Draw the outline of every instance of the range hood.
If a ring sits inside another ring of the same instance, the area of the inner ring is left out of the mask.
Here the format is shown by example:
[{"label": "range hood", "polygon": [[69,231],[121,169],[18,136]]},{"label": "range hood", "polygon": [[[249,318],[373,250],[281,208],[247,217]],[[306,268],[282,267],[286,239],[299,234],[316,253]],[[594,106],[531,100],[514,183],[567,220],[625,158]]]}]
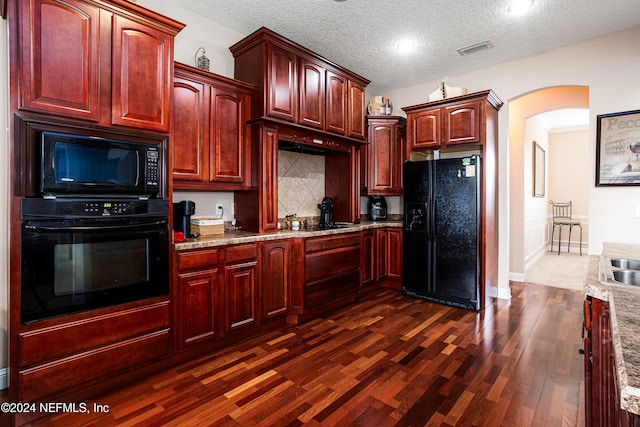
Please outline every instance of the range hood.
[{"label": "range hood", "polygon": [[301,143],[297,142],[285,141],[280,140],[278,144],[278,150],[288,151],[306,154],[327,156],[335,154],[337,150],[333,150],[320,145],[314,145]]}]

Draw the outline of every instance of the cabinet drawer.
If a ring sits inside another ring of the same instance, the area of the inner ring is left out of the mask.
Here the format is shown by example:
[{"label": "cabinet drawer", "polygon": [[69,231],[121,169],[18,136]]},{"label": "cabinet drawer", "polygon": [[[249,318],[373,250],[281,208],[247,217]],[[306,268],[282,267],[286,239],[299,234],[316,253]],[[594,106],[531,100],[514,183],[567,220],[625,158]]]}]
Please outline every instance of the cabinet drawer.
[{"label": "cabinet drawer", "polygon": [[257,244],[247,244],[245,245],[241,245],[229,247],[225,250],[225,264],[234,263],[248,261],[253,260],[257,258]]},{"label": "cabinet drawer", "polygon": [[305,283],[314,280],[343,272],[356,270],[359,271],[360,263],[360,248],[359,247],[349,247],[336,249],[329,251],[309,254],[305,255]]},{"label": "cabinet drawer", "polygon": [[348,233],[350,234],[310,238],[305,241],[305,252],[307,253],[350,246],[359,246],[359,234],[355,233]]},{"label": "cabinet drawer", "polygon": [[115,344],[106,346],[57,361],[20,371],[19,376],[20,391],[19,400],[24,401],[31,401],[90,382],[130,371],[143,363],[169,355],[170,349],[170,332],[167,328],[160,331]]},{"label": "cabinet drawer", "polygon": [[189,252],[178,253],[178,270],[181,271],[206,267],[208,266],[217,265],[218,261],[218,249],[209,249],[207,250],[200,250]]},{"label": "cabinet drawer", "polygon": [[26,366],[51,360],[136,336],[148,332],[169,327],[169,302],[163,302],[157,304],[106,315],[94,318],[51,327],[31,332],[19,334],[19,366]]}]

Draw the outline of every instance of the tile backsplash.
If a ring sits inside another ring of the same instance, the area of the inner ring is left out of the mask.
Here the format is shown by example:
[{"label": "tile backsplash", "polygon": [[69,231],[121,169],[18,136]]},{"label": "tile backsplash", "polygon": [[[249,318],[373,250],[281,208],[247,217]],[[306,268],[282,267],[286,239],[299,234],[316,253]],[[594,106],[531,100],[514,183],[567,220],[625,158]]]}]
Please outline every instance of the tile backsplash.
[{"label": "tile backsplash", "polygon": [[321,156],[291,152],[280,150],[278,154],[278,217],[283,218],[287,215],[295,214],[299,217],[314,217],[319,216],[319,210],[317,206],[325,195],[325,158]]}]

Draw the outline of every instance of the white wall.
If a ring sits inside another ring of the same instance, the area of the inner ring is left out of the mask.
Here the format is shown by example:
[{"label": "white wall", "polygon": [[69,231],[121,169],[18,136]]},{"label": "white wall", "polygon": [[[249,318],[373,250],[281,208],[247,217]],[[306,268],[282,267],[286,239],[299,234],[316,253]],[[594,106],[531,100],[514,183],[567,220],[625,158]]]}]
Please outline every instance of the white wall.
[{"label": "white wall", "polygon": [[[640,26],[569,46],[467,73],[452,76],[447,79],[447,85],[466,87],[472,92],[491,88],[505,103],[499,114],[499,163],[500,167],[499,186],[499,225],[500,235],[498,296],[508,296],[509,254],[509,184],[508,180],[509,162],[509,127],[508,102],[523,94],[542,88],[569,85],[589,86],[590,129],[589,134],[589,164],[590,170],[589,211],[590,225],[589,252],[596,254],[601,252],[603,242],[612,241],[630,243],[640,242],[640,219],[635,218],[635,206],[640,205],[640,193],[637,188],[595,188],[594,181],[596,115],[638,109],[640,97],[640,80],[637,76],[640,69],[640,55],[632,54],[640,43]],[[426,102],[428,95],[438,86],[438,79],[422,84],[386,93],[396,106],[406,106]]]},{"label": "white wall", "polygon": [[[525,270],[531,265],[537,261],[547,248],[547,206],[549,189],[548,166],[550,158],[549,145],[549,134],[547,126],[541,117],[537,115],[525,120],[524,155],[524,185],[521,190],[524,195],[524,238],[523,247]],[[544,197],[533,197],[533,140],[545,151],[545,188]]]}]

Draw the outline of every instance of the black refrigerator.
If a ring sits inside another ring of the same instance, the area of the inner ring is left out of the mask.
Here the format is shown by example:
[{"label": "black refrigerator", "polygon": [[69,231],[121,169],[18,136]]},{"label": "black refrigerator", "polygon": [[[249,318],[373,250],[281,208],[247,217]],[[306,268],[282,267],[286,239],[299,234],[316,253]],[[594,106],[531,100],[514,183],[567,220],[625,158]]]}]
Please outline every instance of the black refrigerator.
[{"label": "black refrigerator", "polygon": [[480,310],[481,262],[481,213],[480,156],[474,155],[469,157],[420,161],[406,161],[403,166],[404,201],[403,254],[403,290],[406,295],[471,310]]}]

